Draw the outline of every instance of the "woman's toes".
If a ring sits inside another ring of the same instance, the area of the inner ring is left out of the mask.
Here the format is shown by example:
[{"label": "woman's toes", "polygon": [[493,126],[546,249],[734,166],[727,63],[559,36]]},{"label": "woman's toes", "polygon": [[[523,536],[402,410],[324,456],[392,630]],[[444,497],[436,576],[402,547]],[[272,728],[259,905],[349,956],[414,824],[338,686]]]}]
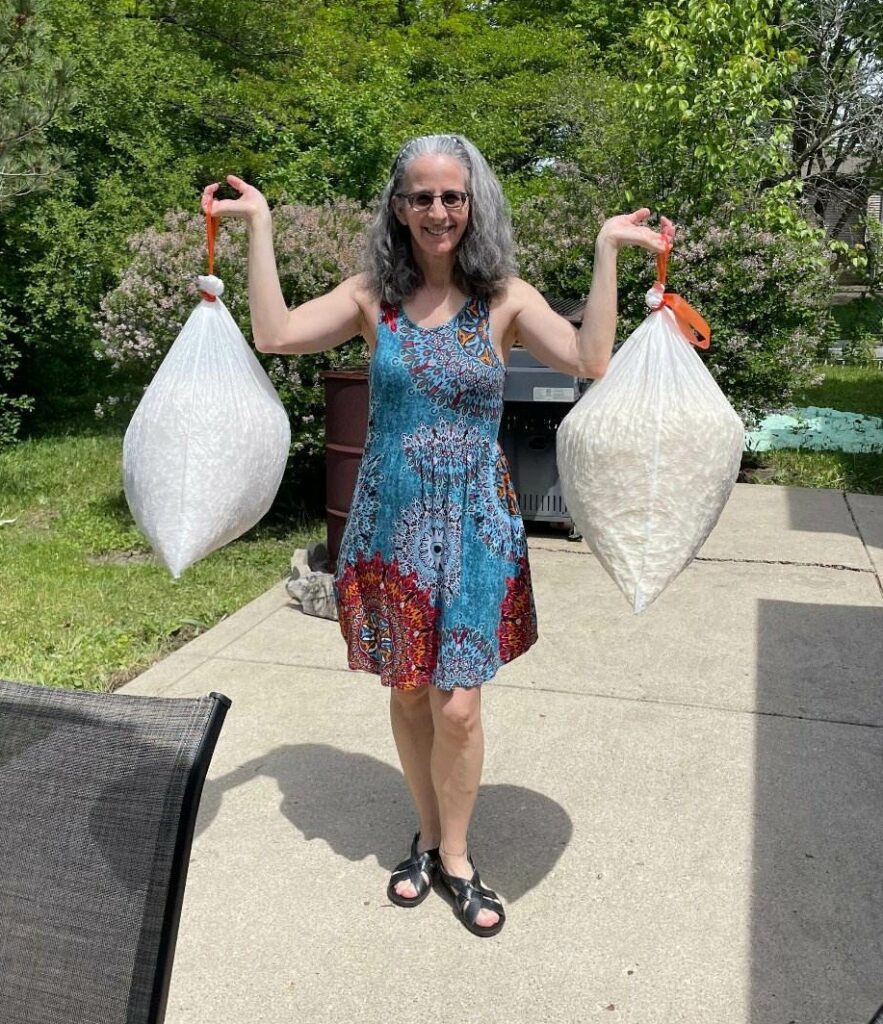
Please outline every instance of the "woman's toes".
[{"label": "woman's toes", "polygon": [[399,883],[395,887],[395,891],[401,896],[408,899],[416,897],[417,893],[413,885],[410,881],[404,881]]},{"label": "woman's toes", "polygon": [[499,916],[496,912],[484,909],[481,909],[478,914],[476,920],[476,924],[481,927],[491,927],[499,920]]}]

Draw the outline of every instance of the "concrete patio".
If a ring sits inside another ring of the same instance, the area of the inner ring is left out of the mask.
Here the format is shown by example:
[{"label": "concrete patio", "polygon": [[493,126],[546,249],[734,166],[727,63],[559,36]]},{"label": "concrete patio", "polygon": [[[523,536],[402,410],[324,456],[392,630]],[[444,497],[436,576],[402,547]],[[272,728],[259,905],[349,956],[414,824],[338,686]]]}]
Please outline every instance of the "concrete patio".
[{"label": "concrete patio", "polygon": [[585,545],[551,537],[530,537],[530,555],[540,626],[538,644],[485,687],[486,766],[471,837],[477,866],[507,903],[508,925],[491,941],[469,935],[436,893],[416,910],[397,909],[384,896],[389,872],[406,853],[414,823],[388,723],[388,695],[373,676],[348,671],[338,624],[302,615],[279,584],[127,685],[122,692],[184,697],[220,690],[233,700],[204,792],[181,923],[167,1024],[494,1022],[542,1024],[590,1021],[666,1024],[868,1024],[883,994],[883,497],[740,483],[700,556],[646,613],[636,617]]}]

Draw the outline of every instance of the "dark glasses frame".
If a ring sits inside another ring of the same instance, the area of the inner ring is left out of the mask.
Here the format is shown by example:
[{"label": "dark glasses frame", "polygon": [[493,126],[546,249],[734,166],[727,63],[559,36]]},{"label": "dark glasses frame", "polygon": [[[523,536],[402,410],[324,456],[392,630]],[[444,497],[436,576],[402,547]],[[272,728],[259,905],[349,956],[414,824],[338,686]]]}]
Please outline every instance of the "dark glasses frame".
[{"label": "dark glasses frame", "polygon": [[[452,210],[462,209],[471,198],[471,194],[465,191],[449,189],[441,193],[432,193],[426,190],[408,193],[399,192],[394,194],[395,198],[405,199],[412,210],[419,212],[425,212],[432,208],[435,198],[441,198],[444,208]],[[453,205],[449,205],[445,201],[446,196],[455,196],[457,202]],[[421,197],[429,200],[425,205],[417,206],[417,200]]]}]

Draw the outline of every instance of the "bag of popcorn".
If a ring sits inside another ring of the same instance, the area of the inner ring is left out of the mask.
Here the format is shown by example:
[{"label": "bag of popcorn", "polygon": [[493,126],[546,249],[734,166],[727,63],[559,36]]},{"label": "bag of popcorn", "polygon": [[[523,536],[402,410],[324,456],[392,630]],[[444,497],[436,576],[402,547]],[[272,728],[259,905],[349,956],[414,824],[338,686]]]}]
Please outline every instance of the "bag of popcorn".
[{"label": "bag of popcorn", "polygon": [[657,256],[658,279],[645,298],[652,311],[613,356],[605,375],[596,381],[562,421],[557,433],[556,449],[562,492],[573,521],[596,556],[637,613],[644,611],[693,559],[713,529],[734,486],[739,471],[744,441],[744,425],[693,347],[707,348],[711,338],[707,323],[680,296],[664,291],[668,252]]},{"label": "bag of popcorn", "polygon": [[216,218],[208,218],[209,275],[197,277],[202,299],[173,343],[143,396],[126,431],[123,448],[123,474],[125,495],[134,519],[163,563],[177,579],[186,567],[246,532],[266,514],[280,485],[289,452],[290,428],[287,415],[274,387],[222,301],[223,282],[212,274]]}]

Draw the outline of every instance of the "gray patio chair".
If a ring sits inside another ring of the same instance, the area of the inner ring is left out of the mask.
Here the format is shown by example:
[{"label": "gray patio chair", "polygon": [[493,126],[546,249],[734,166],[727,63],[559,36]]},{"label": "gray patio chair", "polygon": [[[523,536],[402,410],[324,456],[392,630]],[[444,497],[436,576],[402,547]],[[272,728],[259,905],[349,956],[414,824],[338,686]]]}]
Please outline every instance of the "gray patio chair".
[{"label": "gray patio chair", "polygon": [[196,699],[169,699],[58,690],[0,680],[0,1023],[5,1024],[161,1024],[164,1016],[196,814],[206,774],[230,700],[220,693]]}]

